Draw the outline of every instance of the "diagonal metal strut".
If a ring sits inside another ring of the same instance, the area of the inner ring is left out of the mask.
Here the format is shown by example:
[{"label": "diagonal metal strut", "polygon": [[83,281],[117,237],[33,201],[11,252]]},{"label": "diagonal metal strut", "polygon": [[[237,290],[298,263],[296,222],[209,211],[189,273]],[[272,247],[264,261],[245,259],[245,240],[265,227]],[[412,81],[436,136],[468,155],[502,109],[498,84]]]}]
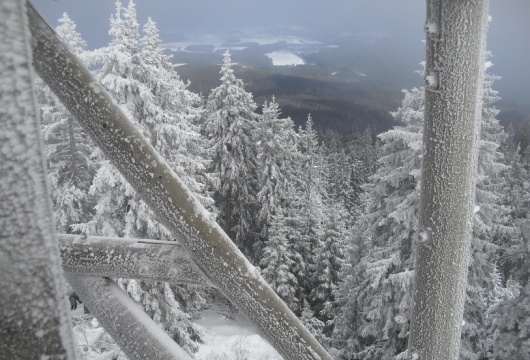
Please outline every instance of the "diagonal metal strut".
[{"label": "diagonal metal strut", "polygon": [[85,66],[68,49],[30,4],[28,13],[30,21],[34,67],[42,79],[46,82],[75,118],[79,121],[108,158],[155,213],[158,219],[186,249],[195,262],[207,276],[251,321],[284,358],[294,360],[332,360],[329,355],[276,294],[260,275],[258,270],[251,265],[220,227],[130,120],[114,103],[108,94]]}]

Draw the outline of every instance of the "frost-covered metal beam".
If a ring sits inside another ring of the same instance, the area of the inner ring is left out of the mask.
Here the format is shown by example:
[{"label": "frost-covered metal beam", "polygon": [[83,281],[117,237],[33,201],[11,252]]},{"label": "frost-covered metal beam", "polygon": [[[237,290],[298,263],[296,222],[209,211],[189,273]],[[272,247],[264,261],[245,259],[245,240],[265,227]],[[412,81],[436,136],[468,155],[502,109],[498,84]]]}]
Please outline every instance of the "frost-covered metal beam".
[{"label": "frost-covered metal beam", "polygon": [[425,125],[420,208],[420,227],[422,232],[417,247],[414,288],[414,300],[409,339],[409,351],[412,359],[430,360],[455,359],[459,357],[460,339],[466,289],[475,196],[475,175],[477,166],[479,127],[481,112],[481,96],[484,68],[488,5],[488,0],[428,0],[426,30],[427,40]]},{"label": "frost-covered metal beam", "polygon": [[82,276],[77,274],[66,273],[66,279],[107,332],[109,333],[130,360],[143,360],[147,359],[158,360],[192,360],[191,356],[175,343],[171,337],[162,329],[113,281],[107,278]]},{"label": "frost-covered metal beam", "polygon": [[76,235],[70,235],[60,234],[59,239],[59,244],[64,271],[81,275],[117,278],[129,278],[168,282],[178,284],[187,284],[205,286],[214,286],[191,259],[184,248],[176,241],[165,241],[101,237],[88,237]]},{"label": "frost-covered metal beam", "polygon": [[156,214],[158,220],[168,228],[179,242],[185,247],[196,263],[214,284],[247,316],[285,359],[332,360],[328,354],[264,280],[256,269],[252,266],[210,215],[121,110],[113,102],[107,93],[86,68],[62,43],[53,31],[32,7],[29,12],[33,40],[34,66],[41,77],[82,125],[110,160]]},{"label": "frost-covered metal beam", "polygon": [[39,112],[34,94],[32,62],[29,39],[28,21],[26,15],[25,0],[1,0],[0,5],[0,359],[75,359],[75,353],[57,241],[54,225],[40,135]]}]

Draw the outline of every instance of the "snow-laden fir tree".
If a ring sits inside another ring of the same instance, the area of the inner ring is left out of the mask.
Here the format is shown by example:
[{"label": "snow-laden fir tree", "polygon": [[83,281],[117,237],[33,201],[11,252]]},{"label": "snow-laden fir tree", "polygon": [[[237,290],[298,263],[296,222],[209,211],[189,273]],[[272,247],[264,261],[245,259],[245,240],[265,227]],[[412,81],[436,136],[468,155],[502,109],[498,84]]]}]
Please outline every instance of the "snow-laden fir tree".
[{"label": "snow-laden fir tree", "polygon": [[145,105],[143,109],[145,120],[153,146],[166,160],[187,186],[201,201],[208,209],[213,210],[213,201],[206,190],[206,172],[208,164],[207,144],[205,138],[200,135],[200,120],[204,110],[201,106],[201,97],[189,91],[174,69],[170,56],[166,55],[155,22],[149,17],[143,29],[145,34],[141,40],[141,46],[140,59],[143,73],[139,75],[139,79],[150,92],[141,95]]},{"label": "snow-laden fir tree", "polygon": [[[355,227],[352,248],[356,251],[350,254],[350,266],[345,268],[343,277],[347,279],[339,291],[338,298],[341,307],[336,323],[336,335],[348,342],[342,353],[345,358],[388,359],[405,351],[408,329],[414,259],[414,244],[422,238],[418,233],[419,178],[420,174],[424,100],[423,89],[415,89],[405,94],[402,107],[392,115],[404,124],[380,135],[383,144],[377,170],[367,188],[369,199],[365,214],[359,219]],[[471,261],[462,336],[461,358],[466,359],[478,359],[487,352],[488,343],[484,341],[487,324],[486,313],[491,304],[498,302],[494,294],[502,293],[498,279],[498,271],[495,265],[498,253],[494,243],[501,230],[505,230],[504,224],[506,211],[501,206],[499,175],[506,168],[498,148],[505,135],[496,118],[497,111],[491,106],[495,99],[495,94],[490,88],[495,77],[488,77],[484,90],[484,99],[478,173],[477,210],[474,219]]]},{"label": "snow-laden fir tree", "polygon": [[256,226],[260,234],[260,241],[256,243],[253,253],[257,258],[261,257],[261,250],[264,241],[268,240],[272,217],[276,215],[283,217],[279,207],[288,208],[292,205],[288,203],[299,181],[296,176],[299,159],[297,148],[298,137],[294,129],[293,121],[289,118],[284,119],[279,118],[281,111],[273,96],[272,101],[263,105],[263,113],[254,131],[253,136],[257,145],[258,177],[256,198],[260,208],[257,214]]},{"label": "snow-laden fir tree", "polygon": [[223,58],[223,64],[220,71],[221,77],[221,85],[211,91],[207,103],[207,117],[205,127],[205,131],[208,135],[210,142],[212,160],[210,169],[214,177],[213,187],[215,194],[216,205],[219,210],[219,220],[224,229],[238,246],[249,258],[254,259],[253,252],[253,246],[259,237],[255,224],[255,217],[258,210],[256,199],[257,189],[257,162],[256,145],[252,135],[257,124],[256,106],[250,93],[244,90],[244,83],[235,76],[230,54],[227,50]]},{"label": "snow-laden fir tree", "polygon": [[492,86],[497,77],[486,72],[491,64],[487,61],[482,100],[483,104],[481,117],[477,183],[476,192],[476,203],[473,227],[473,236],[471,246],[471,260],[469,268],[467,294],[464,312],[465,323],[462,328],[461,359],[477,360],[486,355],[490,346],[487,340],[486,329],[488,325],[486,310],[497,301],[492,294],[500,293],[500,283],[496,281],[497,265],[499,258],[499,243],[512,232],[508,223],[508,209],[503,204],[504,177],[508,167],[505,163],[503,154],[500,150],[500,145],[506,141],[506,135],[496,116],[500,112],[493,106],[498,100],[497,91],[492,90]]},{"label": "snow-laden fir tree", "polygon": [[315,314],[312,310],[307,300],[304,300],[300,316],[300,320],[304,325],[317,340],[321,344],[325,346],[329,346],[329,339],[324,333],[324,328],[325,324],[315,316]]},{"label": "snow-laden fir tree", "polygon": [[288,240],[288,231],[282,210],[278,205],[276,213],[270,216],[270,220],[268,237],[264,245],[263,251],[259,265],[262,269],[262,275],[267,282],[282,299],[291,310],[296,311],[299,307],[297,295],[298,282],[296,276],[292,273],[292,269],[295,263],[291,249],[292,245]]},{"label": "snow-laden fir tree", "polygon": [[[148,21],[144,29],[146,33],[141,42],[143,47],[141,52],[135,5],[131,0],[124,12],[119,1],[116,4],[116,12],[111,19],[111,42],[108,47],[98,52],[102,66],[97,75],[102,84],[114,99],[133,120],[135,124],[181,178],[207,204],[212,204],[205,192],[205,163],[202,140],[199,135],[197,122],[201,114],[197,106],[199,98],[189,92],[171,66],[170,59],[163,55],[163,49],[154,22]],[[97,235],[172,240],[171,234],[156,220],[152,212],[109,161],[103,160],[90,191],[97,198],[96,213],[93,219],[78,227],[83,231]],[[194,298],[199,294],[180,286],[132,280],[121,280],[120,284],[172,338],[190,353],[195,351],[200,340],[200,333],[193,325],[188,311],[194,307]]]},{"label": "snow-laden fir tree", "polygon": [[324,174],[323,189],[327,197],[334,202],[340,202],[352,215],[355,214],[358,203],[357,198],[359,195],[361,182],[360,179],[361,163],[350,145],[354,142],[349,137],[345,144],[342,139],[337,133],[329,132],[322,136],[322,143],[324,158]]},{"label": "snow-laden fir tree", "polygon": [[346,244],[349,243],[349,230],[346,225],[349,215],[342,203],[333,201],[327,204],[322,236],[319,247],[315,249],[314,259],[310,267],[312,279],[311,280],[313,286],[309,294],[308,298],[312,305],[315,317],[324,323],[323,333],[329,337],[333,328],[333,320],[337,310],[336,307],[335,295],[340,282],[340,274],[344,261],[346,249]]},{"label": "snow-laden fir tree", "polygon": [[[139,43],[138,24],[134,15],[135,6],[132,0],[124,11],[120,1],[116,1],[116,13],[111,16],[109,33],[111,37],[110,44],[96,53],[101,67],[96,73],[96,77],[120,107],[135,123],[142,131],[144,135],[148,135],[147,130],[142,124],[143,117],[141,104],[143,103],[140,94],[148,91],[134,75],[139,72],[138,49]],[[140,200],[131,187],[108,160],[102,159],[101,164],[90,190],[97,200],[96,213],[92,220],[80,227],[80,230],[90,234],[105,236],[118,236],[143,237],[135,231],[137,218],[133,213],[138,212],[136,208],[142,207]],[[164,230],[152,223],[153,227],[150,232],[163,232]],[[145,207],[144,212],[149,212]],[[156,235],[155,239],[161,237]]]},{"label": "snow-laden fir tree", "polygon": [[301,165],[297,176],[301,181],[298,191],[297,208],[294,214],[297,219],[296,229],[296,236],[290,237],[293,244],[293,251],[297,253],[301,260],[293,270],[297,277],[300,286],[299,293],[299,302],[302,306],[313,287],[311,272],[311,268],[316,260],[317,249],[321,248],[322,226],[324,218],[324,202],[322,181],[323,177],[323,155],[317,138],[317,134],[313,127],[313,120],[309,114],[305,126],[299,129],[299,148],[301,159]]},{"label": "snow-laden fir tree", "polygon": [[[94,146],[87,135],[46,85],[38,81],[38,97],[41,108],[42,132],[48,167],[55,218],[58,231],[65,233],[72,233],[72,225],[83,223],[89,220],[92,214],[93,200],[88,193],[96,168],[95,160],[91,156]],[[85,55],[86,44],[76,29],[76,25],[65,12],[59,20],[60,25],[56,28],[56,32],[75,54],[83,59]]]},{"label": "snow-laden fir tree", "polygon": [[345,152],[349,159],[351,166],[350,183],[351,199],[346,206],[355,219],[362,208],[361,196],[363,192],[363,185],[367,183],[369,177],[375,173],[378,154],[379,139],[377,138],[373,128],[367,128],[362,132],[357,132],[353,126],[350,132],[346,135],[345,144]]},{"label": "snow-laden fir tree", "polygon": [[503,246],[503,253],[501,260],[504,277],[507,279],[506,291],[503,295],[505,300],[494,305],[489,312],[491,323],[488,336],[493,344],[489,349],[488,359],[523,359],[530,358],[530,319],[528,315],[530,311],[530,243],[530,194],[530,157],[520,156],[520,149],[514,141],[513,134],[509,141],[513,142],[512,146],[507,146],[505,154],[511,166],[508,178],[508,184],[506,192],[507,198],[506,202],[511,205],[510,219],[515,230]]},{"label": "snow-laden fir tree", "polygon": [[345,281],[342,285],[337,296],[340,308],[336,322],[336,335],[348,342],[341,355],[348,359],[391,359],[395,355],[405,350],[410,306],[413,269],[413,242],[417,233],[419,190],[418,185],[420,172],[424,100],[423,89],[405,90],[405,97],[401,107],[391,115],[404,124],[380,135],[383,143],[377,171],[370,179],[370,183],[367,187],[368,203],[364,214],[356,223],[352,248],[358,252],[350,254],[350,265],[343,270]]}]

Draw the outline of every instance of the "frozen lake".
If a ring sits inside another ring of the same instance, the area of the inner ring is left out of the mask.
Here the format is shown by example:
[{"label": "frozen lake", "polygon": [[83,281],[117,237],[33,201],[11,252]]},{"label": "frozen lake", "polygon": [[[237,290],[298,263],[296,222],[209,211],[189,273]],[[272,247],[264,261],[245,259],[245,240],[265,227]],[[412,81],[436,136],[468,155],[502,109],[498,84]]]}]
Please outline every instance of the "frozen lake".
[{"label": "frozen lake", "polygon": [[292,52],[287,50],[282,51],[274,51],[265,55],[272,60],[274,66],[304,65],[305,61],[300,57]]}]

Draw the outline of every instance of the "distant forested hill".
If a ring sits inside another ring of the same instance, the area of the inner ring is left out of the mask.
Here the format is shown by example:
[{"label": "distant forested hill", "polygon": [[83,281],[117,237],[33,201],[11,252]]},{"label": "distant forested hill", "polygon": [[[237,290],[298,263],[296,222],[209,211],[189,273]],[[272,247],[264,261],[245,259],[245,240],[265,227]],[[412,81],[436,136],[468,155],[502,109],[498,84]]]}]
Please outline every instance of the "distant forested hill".
[{"label": "distant forested hill", "polygon": [[[239,65],[234,68],[236,75],[245,82],[246,89],[252,93],[257,104],[262,105],[265,100],[269,100],[274,95],[281,108],[284,116],[290,116],[297,125],[302,125],[310,112],[318,130],[330,129],[342,132],[347,131],[353,124],[360,129],[372,126],[378,133],[387,130],[396,123],[389,114],[399,106],[403,96],[398,85],[384,83],[381,78],[372,78],[361,73],[355,72],[353,68],[333,71],[337,67],[317,64],[300,66],[272,66],[264,56],[248,51],[233,58]],[[182,65],[176,68],[184,81],[191,80],[190,90],[207,96],[211,89],[219,85],[219,54],[191,53],[179,52],[174,54],[174,62]],[[313,57],[308,56],[309,61]]]}]

